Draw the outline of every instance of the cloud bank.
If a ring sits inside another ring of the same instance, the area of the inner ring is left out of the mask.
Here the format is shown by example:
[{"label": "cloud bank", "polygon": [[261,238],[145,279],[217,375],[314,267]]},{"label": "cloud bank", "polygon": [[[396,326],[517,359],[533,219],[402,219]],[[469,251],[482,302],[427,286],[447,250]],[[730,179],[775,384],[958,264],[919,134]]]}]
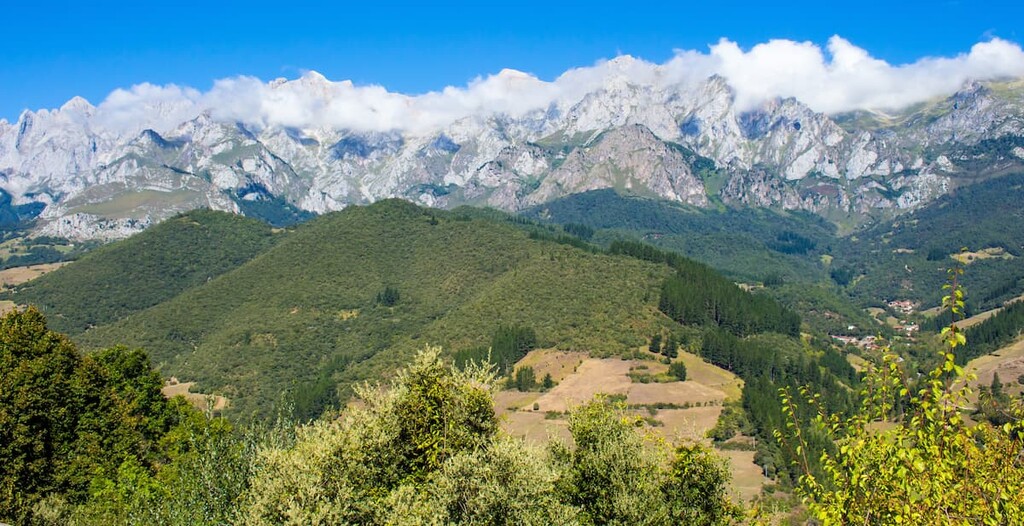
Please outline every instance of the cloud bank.
[{"label": "cloud bank", "polygon": [[466,117],[499,114],[518,116],[555,105],[566,109],[590,92],[623,82],[661,89],[684,89],[717,74],[725,78],[735,92],[735,104],[741,112],[778,97],[795,97],[817,112],[834,113],[860,109],[894,110],[938,96],[950,95],[969,81],[1024,77],[1024,52],[1019,44],[997,38],[974,45],[968,52],[952,57],[927,57],[905,65],[891,65],[836,35],[823,48],[813,43],[775,39],[746,50],[724,38],[706,51],[677,50],[672,58],[661,65],[626,56],[570,70],[550,82],[511,69],[473,80],[466,87],[454,87],[419,95],[405,95],[376,85],[358,86],[349,81],[332,82],[312,71],[291,82],[280,79],[269,82],[246,76],[219,80],[207,93],[174,85],[158,86],[143,84],[113,91],[95,110],[92,121],[101,128],[123,133],[148,128],[166,130],[206,110],[216,119],[239,121],[258,127],[281,126],[306,129],[323,127],[364,131],[401,131],[426,134]]}]

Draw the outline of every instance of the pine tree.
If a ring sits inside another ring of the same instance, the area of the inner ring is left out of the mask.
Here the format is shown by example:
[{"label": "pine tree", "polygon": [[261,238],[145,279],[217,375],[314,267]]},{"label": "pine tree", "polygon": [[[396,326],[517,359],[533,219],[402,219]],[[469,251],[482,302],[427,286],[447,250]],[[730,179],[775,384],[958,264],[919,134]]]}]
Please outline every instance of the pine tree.
[{"label": "pine tree", "polygon": [[660,334],[655,334],[651,339],[649,346],[649,351],[657,354],[661,352],[661,339],[662,339]]}]

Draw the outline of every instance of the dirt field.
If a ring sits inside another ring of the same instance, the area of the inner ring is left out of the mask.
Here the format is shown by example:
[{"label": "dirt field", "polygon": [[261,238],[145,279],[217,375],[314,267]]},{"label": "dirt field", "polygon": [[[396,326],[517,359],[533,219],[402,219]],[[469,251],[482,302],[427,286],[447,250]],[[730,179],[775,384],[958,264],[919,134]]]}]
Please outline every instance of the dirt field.
[{"label": "dirt field", "polygon": [[[588,358],[585,354],[543,350],[531,352],[516,367],[528,365],[534,368],[539,379],[549,372],[558,384],[547,393],[533,392],[503,391],[495,394],[495,406],[506,432],[540,445],[553,438],[569,440],[568,423],[563,413],[601,393],[626,395],[626,404],[644,406],[634,410],[637,415],[659,424],[646,429],[670,443],[682,441],[701,441],[709,444],[704,434],[717,423],[723,401],[739,399],[743,381],[727,371],[708,364],[695,355],[684,353],[678,358],[687,365],[688,377],[686,382],[648,383],[633,382],[629,376],[631,370],[656,376],[667,371],[668,366],[657,361]],[[718,451],[720,455],[729,459],[734,481],[733,490],[738,499],[749,500],[757,495],[763,482],[760,468],[753,463],[753,451]],[[668,405],[672,408],[656,409],[654,405]]]},{"label": "dirt field", "polygon": [[[176,379],[172,378],[165,385],[161,390],[162,394],[169,399],[179,395],[184,396],[192,405],[201,410],[205,411],[211,409],[214,411],[221,411],[227,408],[230,402],[227,398],[220,396],[189,392],[195,386],[195,382],[178,383]],[[210,405],[212,400],[212,408]]]},{"label": "dirt field", "polygon": [[0,287],[4,288],[24,283],[63,266],[68,262],[45,264],[11,268],[0,271]]},{"label": "dirt field", "polygon": [[740,500],[749,502],[759,494],[762,486],[771,481],[763,476],[762,468],[754,463],[754,451],[726,450],[728,451],[716,451],[722,456],[728,458],[732,475],[732,491]]},{"label": "dirt field", "polygon": [[1004,391],[1013,397],[1024,390],[1024,386],[1017,382],[1018,377],[1024,374],[1024,338],[993,353],[971,360],[966,367],[966,371],[975,373],[977,378],[971,385],[974,392],[973,397],[976,401],[977,393],[977,386],[982,385],[987,386],[991,384],[994,372],[998,372]]},{"label": "dirt field", "polygon": [[722,409],[721,406],[709,406],[705,407],[694,407],[686,409],[662,409],[657,411],[653,418],[663,423],[664,426],[652,428],[671,442],[682,440],[702,441],[706,432],[714,426]]}]

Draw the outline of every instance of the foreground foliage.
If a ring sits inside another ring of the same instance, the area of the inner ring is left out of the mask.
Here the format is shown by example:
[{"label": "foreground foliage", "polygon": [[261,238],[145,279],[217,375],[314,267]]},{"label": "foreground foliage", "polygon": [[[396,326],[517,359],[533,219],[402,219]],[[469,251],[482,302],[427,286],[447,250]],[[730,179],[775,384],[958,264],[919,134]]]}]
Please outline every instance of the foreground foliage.
[{"label": "foreground foliage", "polygon": [[[117,347],[82,356],[66,337],[48,330],[43,315],[32,308],[24,312],[11,312],[0,320],[0,495],[0,520],[28,523],[46,516],[59,523],[71,506],[97,496],[109,497],[113,481],[150,473],[169,461],[187,456],[192,448],[187,437],[196,431],[207,432],[218,427],[181,400],[166,400],[160,392],[161,379],[152,369],[144,352]],[[144,486],[130,491],[147,491]]]},{"label": "foreground foliage", "polygon": [[[820,457],[826,475],[819,477],[806,469],[800,483],[809,510],[825,524],[1022,524],[1024,518],[1024,413],[1018,401],[1012,421],[996,428],[988,423],[971,424],[960,413],[968,404],[968,376],[958,364],[954,354],[967,342],[954,323],[944,332],[946,347],[941,354],[942,362],[915,387],[895,356],[887,353],[880,369],[871,371],[865,381],[862,410],[846,420],[821,414],[814,421],[839,445],[836,451]],[[956,316],[963,308],[963,294],[956,281],[962,270],[953,269],[949,295],[943,300]],[[783,401],[790,419],[791,439],[804,443],[790,393],[784,390]],[[878,427],[887,421],[893,425],[888,429]],[[818,396],[805,392],[815,402]]]},{"label": "foreground foliage", "polygon": [[738,517],[738,509],[727,498],[728,470],[712,452],[700,445],[683,445],[674,450],[640,433],[641,420],[601,397],[579,408],[570,417],[571,442],[538,447],[500,433],[493,405],[494,370],[471,362],[458,368],[441,361],[439,347],[424,350],[386,386],[364,385],[357,390],[359,397],[337,416],[298,426],[286,423],[240,430],[190,408],[182,399],[165,400],[159,392],[160,380],[143,352],[117,348],[82,356],[68,339],[47,329],[41,313],[31,310],[9,314],[0,321],[0,466],[0,521],[18,524],[249,524],[727,524]]},{"label": "foreground foliage", "polygon": [[725,524],[737,517],[737,509],[725,495],[728,473],[717,458],[702,446],[681,446],[667,467],[662,450],[638,432],[637,421],[601,398],[579,408],[569,417],[573,444],[554,444],[543,450],[499,433],[491,399],[492,373],[481,367],[450,368],[439,359],[439,349],[428,349],[386,389],[365,386],[359,390],[360,401],[346,409],[339,419],[318,421],[300,428],[294,445],[263,448],[257,458],[252,485],[243,500],[239,521],[244,524],[588,524]]}]

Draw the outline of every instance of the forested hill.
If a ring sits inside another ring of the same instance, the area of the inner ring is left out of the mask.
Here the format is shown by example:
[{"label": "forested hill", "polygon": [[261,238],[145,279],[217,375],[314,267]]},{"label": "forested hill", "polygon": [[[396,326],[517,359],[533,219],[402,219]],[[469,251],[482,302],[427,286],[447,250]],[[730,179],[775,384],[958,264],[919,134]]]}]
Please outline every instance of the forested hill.
[{"label": "forested hill", "polygon": [[970,251],[963,258],[969,268],[964,280],[973,309],[978,311],[993,308],[1024,291],[1024,208],[1024,174],[1016,173],[963,187],[912,213],[877,225],[847,238],[835,245],[833,269],[844,276],[843,283],[851,294],[866,303],[892,299],[909,299],[922,302],[924,308],[938,305],[946,269],[955,263],[954,258],[964,246]]},{"label": "forested hill", "polygon": [[596,244],[607,245],[617,239],[639,239],[710,265],[736,281],[764,283],[776,299],[804,313],[826,310],[843,313],[843,323],[811,323],[832,329],[854,325],[865,327],[870,321],[847,311],[850,300],[861,307],[880,306],[893,298],[919,302],[922,309],[938,305],[946,270],[963,246],[970,250],[963,258],[971,268],[965,277],[972,309],[986,311],[1024,292],[1024,211],[1024,174],[1014,173],[963,186],[911,213],[840,236],[833,225],[809,213],[746,208],[709,210],[654,199],[623,195],[609,189],[568,196],[522,212],[526,217],[582,229]]},{"label": "forested hill", "polygon": [[46,314],[53,329],[76,335],[90,327],[109,323],[172,298],[187,289],[206,282],[244,263],[274,244],[279,236],[274,235],[270,226],[260,221],[232,214],[207,210],[196,210],[169,219],[150,229],[126,240],[98,248],[88,253],[73,264],[22,285],[8,298],[22,304],[34,304]]},{"label": "forested hill", "polygon": [[443,345],[453,351],[488,344],[500,326],[519,326],[535,331],[539,345],[614,355],[645,344],[647,336],[672,322],[657,311],[660,287],[671,271],[667,266],[644,262],[631,257],[602,255],[530,236],[503,216],[488,218],[470,214],[425,209],[394,199],[323,216],[296,227],[271,248],[237,268],[151,308],[89,330],[75,338],[89,349],[121,343],[146,349],[165,375],[198,381],[203,391],[216,391],[231,398],[237,412],[263,412],[297,392],[303,393],[299,412],[310,417],[337,400],[335,386],[378,377],[394,369],[426,343]]},{"label": "forested hill", "polygon": [[657,199],[624,195],[609,189],[576,194],[526,210],[521,214],[526,217],[568,225],[576,224],[595,229],[594,240],[599,243],[608,242],[617,237],[638,237],[657,246],[705,263],[734,279],[746,281],[761,281],[772,274],[790,281],[808,282],[827,279],[827,271],[817,264],[818,255],[828,252],[835,237],[835,227],[820,217],[804,212],[779,212],[768,209],[740,208],[705,209]]}]

